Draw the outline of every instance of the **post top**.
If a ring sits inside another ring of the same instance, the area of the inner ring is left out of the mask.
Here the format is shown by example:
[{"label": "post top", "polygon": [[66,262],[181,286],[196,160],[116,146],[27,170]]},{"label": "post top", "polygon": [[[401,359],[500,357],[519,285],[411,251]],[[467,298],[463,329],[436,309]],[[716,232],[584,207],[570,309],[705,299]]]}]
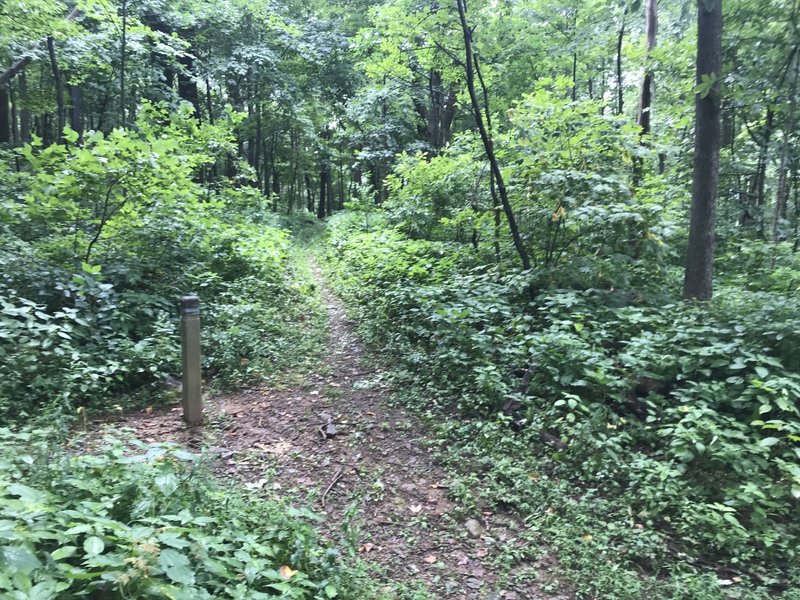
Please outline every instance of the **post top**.
[{"label": "post top", "polygon": [[199,314],[199,297],[195,295],[189,295],[185,296],[182,296],[180,300],[180,306],[182,314]]}]

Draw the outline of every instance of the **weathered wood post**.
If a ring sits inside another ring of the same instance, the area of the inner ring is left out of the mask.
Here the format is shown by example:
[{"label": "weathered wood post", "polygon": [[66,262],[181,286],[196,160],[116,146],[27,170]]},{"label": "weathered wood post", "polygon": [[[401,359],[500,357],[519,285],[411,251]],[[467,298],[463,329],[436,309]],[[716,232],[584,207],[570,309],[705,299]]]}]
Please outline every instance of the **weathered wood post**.
[{"label": "weathered wood post", "polygon": [[203,415],[201,380],[200,324],[200,315],[199,298],[195,296],[183,296],[181,300],[182,377],[182,400],[184,420],[190,424],[202,423]]}]

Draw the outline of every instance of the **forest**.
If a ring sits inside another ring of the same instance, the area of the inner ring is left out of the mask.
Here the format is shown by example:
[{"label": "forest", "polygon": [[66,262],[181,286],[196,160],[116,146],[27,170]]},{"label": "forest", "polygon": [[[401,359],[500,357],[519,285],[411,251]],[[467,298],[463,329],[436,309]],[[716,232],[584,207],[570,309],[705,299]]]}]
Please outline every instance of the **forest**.
[{"label": "forest", "polygon": [[[800,599],[800,113],[800,1],[782,0],[0,0],[0,597],[11,599],[113,598],[482,599]],[[199,427],[181,423],[180,297],[189,293],[200,297],[205,417]]]}]

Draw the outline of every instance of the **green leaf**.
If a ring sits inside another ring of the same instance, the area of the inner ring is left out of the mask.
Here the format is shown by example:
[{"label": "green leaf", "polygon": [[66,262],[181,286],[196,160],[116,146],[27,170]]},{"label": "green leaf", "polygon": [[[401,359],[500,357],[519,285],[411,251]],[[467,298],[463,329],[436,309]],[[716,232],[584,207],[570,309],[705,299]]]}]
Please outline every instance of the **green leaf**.
[{"label": "green leaf", "polygon": [[331,584],[327,584],[324,590],[328,598],[335,598],[338,594],[338,592],[335,586]]},{"label": "green leaf", "polygon": [[95,555],[102,553],[105,548],[105,544],[103,540],[96,536],[90,536],[84,541],[83,546],[85,552],[90,556]]},{"label": "green leaf", "polygon": [[74,143],[78,141],[79,135],[76,131],[72,129],[68,126],[66,126],[63,131],[63,135],[64,139],[70,143]]},{"label": "green leaf", "polygon": [[34,505],[44,503],[47,497],[45,493],[20,483],[15,483],[8,486],[7,490],[10,494],[18,496],[27,505]]},{"label": "green leaf", "polygon": [[155,479],[155,486],[166,496],[168,496],[175,492],[178,487],[178,480],[174,473],[170,470],[163,470]]},{"label": "green leaf", "polygon": [[194,584],[195,580],[194,574],[190,567],[188,558],[174,549],[167,548],[162,550],[159,556],[159,564],[169,578],[174,582],[189,585]]},{"label": "green leaf", "polygon": [[51,557],[56,561],[73,556],[77,550],[77,547],[73,546],[64,546],[57,549],[51,553]]},{"label": "green leaf", "polygon": [[755,369],[756,372],[761,379],[765,379],[769,374],[769,370],[766,368],[762,366],[756,366]]},{"label": "green leaf", "polygon": [[780,439],[775,437],[768,437],[763,439],[759,442],[759,446],[764,447],[770,447],[780,442]]},{"label": "green leaf", "polygon": [[2,559],[0,562],[4,568],[16,573],[27,574],[42,566],[41,562],[31,551],[24,547],[18,546],[8,546],[0,549],[0,556]]},{"label": "green leaf", "polygon": [[91,265],[87,263],[83,262],[81,265],[83,271],[89,274],[96,275],[101,273],[102,267],[101,265]]}]

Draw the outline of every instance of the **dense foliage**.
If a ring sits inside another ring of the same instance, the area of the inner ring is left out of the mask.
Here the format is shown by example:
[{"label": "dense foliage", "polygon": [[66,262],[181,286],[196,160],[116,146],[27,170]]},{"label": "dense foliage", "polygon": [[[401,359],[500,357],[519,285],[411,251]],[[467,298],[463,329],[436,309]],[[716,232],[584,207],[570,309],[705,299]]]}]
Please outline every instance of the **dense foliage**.
[{"label": "dense foliage", "polygon": [[299,599],[349,597],[358,595],[342,572],[337,551],[321,545],[312,527],[314,515],[276,501],[267,501],[216,485],[205,471],[201,458],[169,445],[145,445],[133,439],[104,439],[101,452],[82,454],[67,452],[56,443],[54,430],[37,430],[14,433],[4,428],[0,432],[0,520],[2,531],[0,586],[4,599],[96,598],[295,598]]},{"label": "dense foliage", "polygon": [[[331,220],[320,261],[376,349],[395,362],[398,399],[434,416],[445,455],[460,475],[452,491],[463,502],[512,509],[524,522],[530,550],[507,558],[510,564],[551,545],[576,596],[611,598],[797,598],[800,482],[800,214],[797,154],[800,4],[785,0],[597,0],[321,0],[27,1],[0,3],[0,416],[4,423],[74,418],[78,411],[127,410],[170,398],[168,382],[178,374],[176,299],[193,291],[202,297],[205,372],[212,387],[243,385],[313,358],[321,340],[320,302],[298,265],[279,213],[301,213],[294,224],[349,208]],[[3,462],[0,485],[17,540],[3,549],[16,570],[0,574],[0,585],[19,594],[99,590],[103,585],[170,586],[168,594],[253,596],[275,584],[278,561],[305,568],[288,593],[323,594],[340,583],[315,544],[293,563],[275,537],[288,530],[303,544],[311,539],[303,525],[256,524],[249,499],[229,510],[204,482],[198,489],[175,450],[159,450],[127,473],[125,445],[114,444],[93,457],[57,454],[53,463],[85,471],[70,480],[51,467],[33,470],[44,454]],[[207,548],[258,543],[266,572],[226,589],[220,574],[247,561],[233,552],[216,562],[180,551],[202,539]],[[173,528],[184,527],[158,558],[130,540],[131,528]],[[196,494],[244,519],[183,522]],[[128,504],[124,515],[98,491],[102,485],[153,503],[146,516]],[[17,455],[32,434],[5,433],[4,452]],[[154,574],[150,583],[125,574],[124,569]],[[31,515],[22,504],[35,502],[47,508]],[[238,531],[254,525],[259,541]]]},{"label": "dense foliage", "polygon": [[[735,286],[723,288],[709,307],[650,295],[633,280],[633,289],[600,288],[588,275],[580,287],[549,286],[531,301],[529,289],[544,287],[532,274],[499,271],[476,264],[475,254],[448,243],[414,240],[380,228],[365,233],[361,216],[338,219],[328,235],[339,290],[354,306],[368,338],[400,364],[399,381],[418,392],[401,396],[437,418],[454,411],[468,418],[440,426],[455,464],[472,464],[471,478],[481,481],[487,501],[520,511],[533,527],[555,537],[565,565],[597,572],[598,553],[614,562],[602,578],[574,578],[578,590],[610,597],[640,598],[646,591],[695,599],[717,587],[714,578],[686,576],[712,566],[753,577],[752,582],[792,588],[800,574],[793,568],[800,542],[795,513],[800,492],[800,414],[796,403],[800,392],[797,349],[800,308],[796,296],[771,289],[744,291]],[[667,582],[640,581],[638,570],[667,577]],[[566,283],[574,283],[573,273],[565,272]],[[553,270],[541,275],[552,282]]]},{"label": "dense foliage", "polygon": [[286,366],[315,341],[314,333],[301,327],[297,316],[310,307],[298,283],[291,283],[288,234],[260,210],[264,201],[250,190],[225,186],[203,188],[193,178],[215,149],[231,144],[222,127],[198,126],[184,113],[169,118],[163,110],[151,106],[137,123],[137,129],[91,134],[80,147],[26,145],[20,154],[29,167],[11,178],[3,213],[0,344],[0,409],[6,418],[20,419],[55,410],[71,414],[79,405],[108,411],[119,395],[138,395],[143,402],[164,387],[164,377],[179,375],[176,301],[182,294],[197,292],[203,300],[205,370],[219,384],[235,384]]}]

